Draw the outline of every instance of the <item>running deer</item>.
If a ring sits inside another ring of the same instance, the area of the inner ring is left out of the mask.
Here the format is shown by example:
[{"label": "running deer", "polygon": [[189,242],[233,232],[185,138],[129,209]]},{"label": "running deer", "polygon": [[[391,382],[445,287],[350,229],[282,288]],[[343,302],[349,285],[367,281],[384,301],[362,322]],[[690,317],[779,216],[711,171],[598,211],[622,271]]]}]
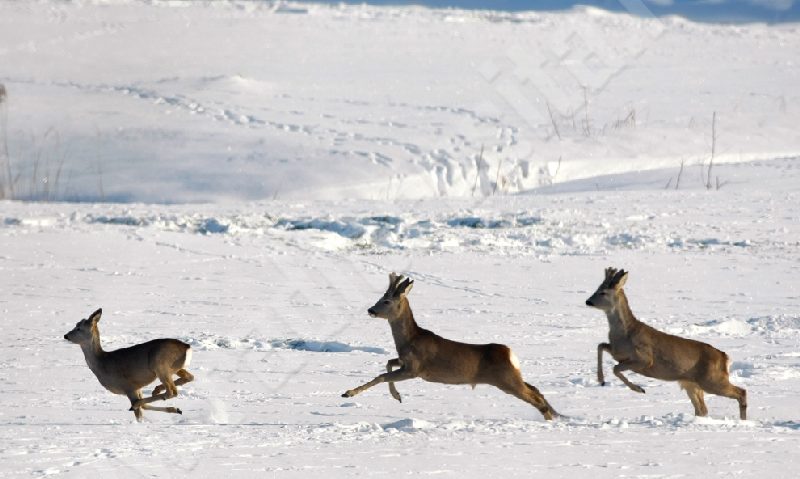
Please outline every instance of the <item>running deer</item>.
[{"label": "running deer", "polygon": [[399,356],[387,362],[387,373],[382,374],[365,384],[345,392],[342,397],[352,397],[380,383],[387,382],[391,396],[402,402],[394,383],[415,378],[437,383],[465,385],[489,384],[536,407],[548,421],[558,415],[538,390],[524,381],[521,375],[518,360],[509,347],[499,344],[468,344],[448,340],[418,326],[414,319],[407,296],[415,283],[410,279],[391,273],[389,277],[389,287],[375,305],[368,309],[369,316],[388,320]]},{"label": "running deer", "polygon": [[602,355],[605,350],[619,363],[613,369],[615,375],[632,390],[641,393],[645,392],[643,388],[630,382],[622,373],[629,370],[651,378],[669,381],[677,381],[687,393],[694,407],[696,416],[707,416],[707,410],[704,400],[704,392],[738,400],[740,419],[746,419],[747,397],[745,390],[729,383],[729,371],[730,361],[727,354],[705,343],[672,335],[659,331],[636,319],[630,309],[623,288],[629,273],[609,267],[605,271],[605,279],[596,292],[586,301],[586,305],[605,311],[609,325],[609,343],[599,343],[597,352],[599,384],[605,385],[602,364]]},{"label": "running deer", "polygon": [[[79,321],[74,328],[63,337],[70,342],[80,345],[88,365],[103,387],[115,394],[125,394],[131,402],[130,411],[134,412],[137,421],[142,421],[142,409],[171,413],[182,414],[181,409],[174,407],[159,407],[148,405],[152,402],[169,399],[178,395],[177,387],[195,379],[185,368],[189,366],[192,354],[190,346],[176,339],[157,339],[129,347],[106,352],[102,348],[97,324],[102,314],[102,309],[98,309],[87,319]],[[158,378],[161,383],[153,391],[151,397],[143,398],[141,390]],[[173,382],[172,375],[176,375],[180,378]]]}]

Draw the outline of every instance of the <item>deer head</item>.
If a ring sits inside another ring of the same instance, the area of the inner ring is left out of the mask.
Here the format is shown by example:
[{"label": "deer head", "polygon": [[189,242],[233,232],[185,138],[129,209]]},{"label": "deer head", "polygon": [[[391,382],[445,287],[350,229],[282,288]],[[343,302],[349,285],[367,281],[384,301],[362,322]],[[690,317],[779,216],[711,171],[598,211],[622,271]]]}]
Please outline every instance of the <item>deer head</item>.
[{"label": "deer head", "polygon": [[622,291],[624,285],[627,279],[628,273],[623,270],[617,270],[614,268],[606,268],[605,273],[605,278],[595,293],[586,300],[586,305],[592,307],[606,311],[613,309],[616,303],[616,297],[618,293]]},{"label": "deer head", "polygon": [[91,342],[95,334],[99,334],[97,328],[97,324],[102,314],[102,309],[98,309],[87,318],[82,320],[77,323],[74,329],[64,335],[64,338],[69,341],[76,344],[82,344]]},{"label": "deer head", "polygon": [[381,298],[367,311],[371,317],[377,317],[387,319],[391,319],[399,317],[403,307],[403,303],[407,295],[411,290],[414,283],[411,279],[401,275],[399,276],[394,273],[390,273],[389,278],[389,287]]}]

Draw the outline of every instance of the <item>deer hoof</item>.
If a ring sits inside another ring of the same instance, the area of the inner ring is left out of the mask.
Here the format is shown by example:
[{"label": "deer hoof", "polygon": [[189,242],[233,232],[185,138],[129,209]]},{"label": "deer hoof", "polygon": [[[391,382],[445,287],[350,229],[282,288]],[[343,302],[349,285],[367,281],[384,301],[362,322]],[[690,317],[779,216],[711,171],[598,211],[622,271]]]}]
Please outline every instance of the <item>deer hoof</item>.
[{"label": "deer hoof", "polygon": [[352,391],[347,391],[341,395],[341,397],[346,398],[352,397],[354,395],[350,392]]},{"label": "deer hoof", "polygon": [[604,381],[599,381],[600,386],[603,387],[607,385],[608,384]]},{"label": "deer hoof", "polygon": [[176,408],[176,413],[180,415],[182,415],[182,410],[180,408]]},{"label": "deer hoof", "polygon": [[637,386],[634,387],[633,390],[639,393],[645,394],[645,390],[641,387],[637,385]]}]

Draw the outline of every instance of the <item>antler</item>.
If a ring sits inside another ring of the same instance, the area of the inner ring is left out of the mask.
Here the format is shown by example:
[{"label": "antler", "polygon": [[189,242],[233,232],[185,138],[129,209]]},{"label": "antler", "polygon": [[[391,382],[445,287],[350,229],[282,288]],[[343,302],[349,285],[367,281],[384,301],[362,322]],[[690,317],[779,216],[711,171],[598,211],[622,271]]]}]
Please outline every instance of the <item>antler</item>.
[{"label": "antler", "polygon": [[603,283],[602,286],[607,288],[611,287],[611,282],[613,279],[618,270],[615,268],[611,267],[607,267],[605,270],[605,278]]},{"label": "antler", "polygon": [[389,281],[389,286],[387,289],[387,294],[393,294],[397,287],[397,285],[406,278],[402,275],[398,275],[393,272],[389,274],[390,283]]},{"label": "antler", "polygon": [[413,285],[413,280],[403,275],[398,275],[392,271],[389,276],[390,282],[386,294],[392,296],[397,296],[410,289],[411,285]]}]

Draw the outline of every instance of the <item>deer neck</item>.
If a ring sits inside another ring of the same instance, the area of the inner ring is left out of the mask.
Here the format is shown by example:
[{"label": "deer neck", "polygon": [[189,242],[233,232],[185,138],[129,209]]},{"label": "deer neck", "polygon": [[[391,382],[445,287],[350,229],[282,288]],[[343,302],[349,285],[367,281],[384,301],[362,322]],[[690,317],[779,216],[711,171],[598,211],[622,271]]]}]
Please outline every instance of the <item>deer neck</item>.
[{"label": "deer neck", "polygon": [[419,328],[414,319],[413,314],[409,305],[407,299],[403,299],[403,306],[400,313],[396,318],[392,318],[389,322],[398,353],[409,344],[410,344],[419,332]]},{"label": "deer neck", "polygon": [[101,345],[99,334],[96,332],[92,337],[91,341],[79,344],[84,354],[87,364],[93,371],[97,371],[100,367],[104,356],[106,354]]},{"label": "deer neck", "polygon": [[624,292],[620,291],[617,296],[614,308],[606,312],[610,330],[610,337],[627,335],[638,322],[631,310]]}]

